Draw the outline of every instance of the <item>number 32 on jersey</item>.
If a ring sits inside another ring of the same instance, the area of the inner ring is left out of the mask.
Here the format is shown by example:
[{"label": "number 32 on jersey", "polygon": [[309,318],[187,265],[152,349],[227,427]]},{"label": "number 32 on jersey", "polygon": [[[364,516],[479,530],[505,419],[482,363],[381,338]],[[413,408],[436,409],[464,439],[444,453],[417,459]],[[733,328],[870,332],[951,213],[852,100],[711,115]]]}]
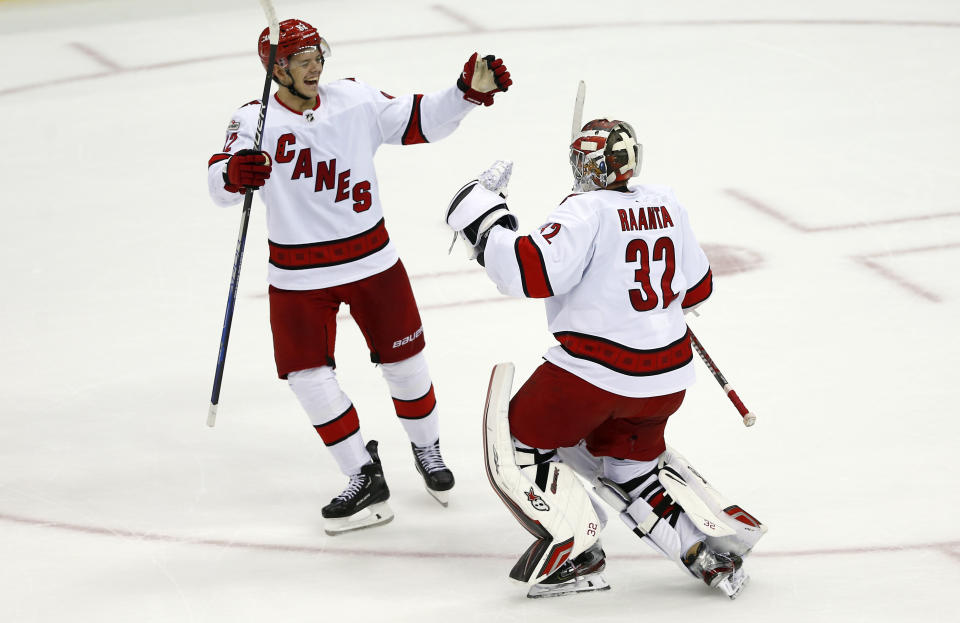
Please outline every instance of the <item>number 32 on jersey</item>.
[{"label": "number 32 on jersey", "polygon": [[[672,291],[672,282],[676,268],[674,243],[670,237],[661,237],[654,241],[652,251],[646,240],[640,238],[631,240],[626,247],[625,261],[630,264],[639,263],[639,267],[634,270],[634,281],[641,287],[628,290],[630,301],[634,309],[639,312],[650,311],[658,306],[662,296],[662,308],[668,307],[672,301],[678,297],[678,293]],[[651,281],[651,261],[664,262],[664,268],[659,287],[660,295]]]}]

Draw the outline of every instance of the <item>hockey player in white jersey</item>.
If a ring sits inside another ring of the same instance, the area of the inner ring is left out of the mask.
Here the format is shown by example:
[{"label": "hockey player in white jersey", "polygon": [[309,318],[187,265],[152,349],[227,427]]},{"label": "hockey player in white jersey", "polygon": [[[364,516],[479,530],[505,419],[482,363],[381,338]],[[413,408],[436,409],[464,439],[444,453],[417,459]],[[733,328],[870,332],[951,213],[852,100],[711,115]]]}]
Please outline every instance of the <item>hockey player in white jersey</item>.
[{"label": "hockey player in white jersey", "polygon": [[505,204],[505,189],[512,165],[502,160],[458,191],[445,217],[504,295],[545,299],[548,326],[558,343],[544,354],[545,361],[510,399],[513,364],[499,364],[492,375],[484,417],[488,475],[496,493],[536,540],[510,573],[513,578],[530,584],[530,598],[609,588],[604,576],[605,556],[597,537],[606,520],[602,506],[588,496],[574,471],[591,484],[596,495],[613,507],[632,531],[691,576],[736,598],[747,579],[742,560],[767,529],[757,520],[719,495],[664,439],[665,422],[682,404],[685,391],[694,381],[691,344],[683,314],[704,302],[712,292],[712,275],[707,258],[696,239],[687,212],[669,187],[627,183],[641,169],[642,149],[630,124],[618,120],[596,119],[585,124],[569,148],[575,189],[531,234],[518,235],[517,221]]},{"label": "hockey player in white jersey", "polygon": [[[281,22],[276,63],[272,78],[279,86],[268,106],[260,152],[252,150],[261,102],[245,104],[231,116],[222,150],[210,158],[208,169],[209,192],[219,206],[237,205],[248,188],[259,189],[266,211],[269,240],[269,290],[270,318],[278,376],[287,381],[349,483],[322,511],[326,532],[333,534],[390,521],[389,490],[374,441],[363,444],[358,413],[336,380],[334,354],[337,310],[345,302],[366,339],[373,363],[379,364],[394,401],[396,414],[410,439],[415,465],[429,493],[445,506],[455,478],[440,454],[438,410],[424,351],[423,328],[409,280],[385,224],[373,158],[381,144],[416,144],[443,139],[478,105],[492,106],[494,95],[513,83],[501,59],[471,55],[455,85],[434,93],[394,97],[352,78],[319,84],[331,48],[312,25],[296,18]],[[269,34],[265,28],[257,42],[263,67],[268,68]]]}]

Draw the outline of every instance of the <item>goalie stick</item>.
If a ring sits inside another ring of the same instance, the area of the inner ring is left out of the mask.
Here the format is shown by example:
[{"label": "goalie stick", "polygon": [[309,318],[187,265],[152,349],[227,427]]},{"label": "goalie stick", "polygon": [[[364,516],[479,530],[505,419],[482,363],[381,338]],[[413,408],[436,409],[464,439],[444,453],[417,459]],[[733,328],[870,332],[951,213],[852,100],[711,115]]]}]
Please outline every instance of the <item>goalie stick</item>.
[{"label": "goalie stick", "polygon": [[708,369],[723,389],[742,417],[744,425],[747,427],[753,426],[756,421],[756,416],[749,411],[731,386],[725,378],[692,330],[688,327],[691,343],[693,348],[701,358]]},{"label": "goalie stick", "polygon": [[[226,306],[225,314],[210,404],[207,417],[207,425],[212,428],[215,424],[226,354],[231,329],[241,267],[253,198],[253,189],[246,189],[242,211],[240,231],[237,243],[233,268]],[[263,131],[272,81],[273,68],[275,63],[279,38],[279,24],[271,0],[259,0],[267,19],[270,32],[269,36],[270,50],[259,115],[255,135],[255,150],[260,152]]]},{"label": "goalie stick", "polygon": [[571,132],[571,142],[574,140],[581,129],[582,125],[583,110],[585,97],[585,83],[582,79],[578,85],[578,89],[575,101]]}]

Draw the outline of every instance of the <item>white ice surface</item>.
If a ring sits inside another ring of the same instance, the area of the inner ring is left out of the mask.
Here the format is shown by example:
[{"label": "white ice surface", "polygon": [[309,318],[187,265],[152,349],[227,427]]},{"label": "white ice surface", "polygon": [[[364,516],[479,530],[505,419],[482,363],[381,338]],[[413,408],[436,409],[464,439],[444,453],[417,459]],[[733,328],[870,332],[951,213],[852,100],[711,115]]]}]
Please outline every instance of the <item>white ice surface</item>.
[{"label": "white ice surface", "polygon": [[[317,25],[334,48],[323,79],[356,76],[391,93],[432,91],[452,83],[471,51],[494,52],[506,60],[517,84],[491,108],[473,112],[453,136],[435,145],[384,148],[377,157],[388,223],[421,303],[442,423],[443,450],[459,481],[446,510],[424,493],[386,390],[351,319],[344,317],[338,335],[338,376],[359,410],[365,437],[379,440],[397,519],[385,527],[337,537],[323,534],[319,508],[345,484],[284,382],[275,379],[265,296],[265,232],[261,205],[255,200],[216,429],[204,426],[240,212],[215,208],[206,195],[205,167],[235,106],[260,96],[263,74],[252,46],[264,20],[254,0],[0,2],[0,190],[0,301],[0,621],[440,621],[959,621],[953,589],[960,581],[958,466],[960,339],[960,5],[952,1],[711,2],[594,4],[579,2],[277,2],[280,17],[297,15]],[[614,116],[633,122],[644,144],[643,180],[675,186],[717,271],[715,295],[691,324],[759,421],[747,430],[704,367],[666,435],[716,486],[771,527],[748,562],[754,581],[735,603],[683,576],[612,519],[604,535],[611,592],[534,602],[505,575],[530,539],[496,499],[483,475],[479,415],[491,366],[513,360],[521,383],[551,343],[540,302],[503,300],[459,246],[450,257],[441,212],[458,186],[499,157],[516,161],[509,202],[526,229],[536,227],[570,187],[566,147],[576,83],[587,80],[586,117]],[[737,271],[730,254],[755,261],[750,270]]]}]

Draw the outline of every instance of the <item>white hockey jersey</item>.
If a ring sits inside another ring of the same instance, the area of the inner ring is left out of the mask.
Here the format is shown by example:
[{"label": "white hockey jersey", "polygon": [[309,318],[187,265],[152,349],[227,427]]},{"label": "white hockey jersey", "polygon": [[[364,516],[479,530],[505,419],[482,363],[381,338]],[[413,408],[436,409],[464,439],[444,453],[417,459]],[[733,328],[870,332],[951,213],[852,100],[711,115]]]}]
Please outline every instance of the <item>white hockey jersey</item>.
[{"label": "white hockey jersey", "polygon": [[545,359],[603,389],[622,396],[643,397],[669,394],[689,387],[694,381],[691,347],[683,312],[707,299],[712,291],[712,274],[707,259],[690,226],[687,213],[669,187],[637,184],[625,192],[598,190],[569,196],[548,218],[548,223],[525,237],[498,225],[489,234],[484,254],[486,272],[504,295],[545,298],[548,327],[560,344],[547,351]]},{"label": "white hockey jersey", "polygon": [[[431,94],[393,97],[355,80],[348,79],[321,85],[315,108],[302,113],[286,108],[274,94],[267,110],[261,148],[273,158],[272,175],[258,192],[266,208],[270,255],[267,281],[277,288],[292,290],[317,289],[352,282],[382,272],[397,262],[399,256],[386,231],[373,158],[381,143],[406,145],[439,140],[452,132],[467,113],[477,106],[464,100],[456,86]],[[216,203],[223,206],[238,204],[244,195],[226,190],[223,175],[229,157],[241,149],[253,148],[261,102],[253,101],[237,110],[230,120],[223,151],[211,157],[208,168],[208,190]]]}]

